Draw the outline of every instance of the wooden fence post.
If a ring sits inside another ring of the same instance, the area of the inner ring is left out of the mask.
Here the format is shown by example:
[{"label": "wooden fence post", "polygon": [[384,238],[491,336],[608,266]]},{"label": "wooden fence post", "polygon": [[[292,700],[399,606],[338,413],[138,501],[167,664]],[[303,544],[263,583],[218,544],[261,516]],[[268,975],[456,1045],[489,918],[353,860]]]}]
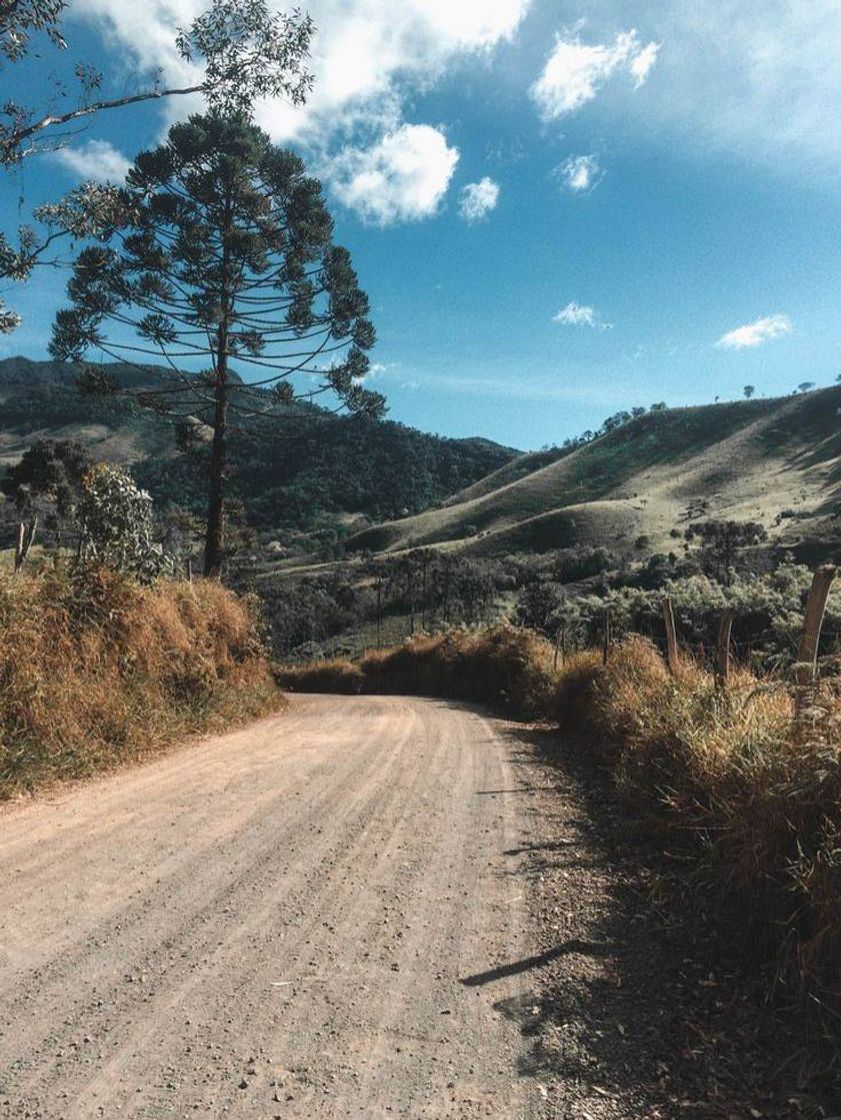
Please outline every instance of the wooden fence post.
[{"label": "wooden fence post", "polygon": [[24,522],[19,522],[17,537],[15,543],[14,566],[14,574],[19,571],[23,562],[23,556],[25,529]]},{"label": "wooden fence post", "polygon": [[19,571],[26,559],[31,548],[36,532],[38,520],[37,514],[30,518],[28,523],[21,522],[19,525],[17,538],[15,547],[14,568],[15,574]]},{"label": "wooden fence post", "polygon": [[808,598],[795,669],[795,722],[799,727],[802,722],[804,713],[813,694],[817,675],[817,659],[822,626],[829,594],[836,572],[835,565],[825,564],[816,569]]},{"label": "wooden fence post", "polygon": [[608,663],[611,639],[611,620],[609,607],[606,607],[604,613],[603,648],[603,665]]},{"label": "wooden fence post", "polygon": [[560,655],[560,663],[562,667],[565,662],[566,645],[565,636],[565,630],[566,624],[564,619],[558,627],[554,649],[553,667],[553,671],[557,672],[559,661],[559,653]]},{"label": "wooden fence post", "polygon": [[665,596],[662,601],[662,610],[666,633],[667,649],[667,662],[669,670],[672,674],[676,673],[679,666],[679,655],[672,602],[670,596]]},{"label": "wooden fence post", "polygon": [[382,612],[382,577],[379,575],[377,582],[377,649],[381,649],[381,634]]},{"label": "wooden fence post", "polygon": [[731,661],[730,647],[732,627],[734,612],[732,608],[727,608],[722,615],[719,624],[716,653],[716,663],[715,674],[717,688],[726,689],[729,680]]}]

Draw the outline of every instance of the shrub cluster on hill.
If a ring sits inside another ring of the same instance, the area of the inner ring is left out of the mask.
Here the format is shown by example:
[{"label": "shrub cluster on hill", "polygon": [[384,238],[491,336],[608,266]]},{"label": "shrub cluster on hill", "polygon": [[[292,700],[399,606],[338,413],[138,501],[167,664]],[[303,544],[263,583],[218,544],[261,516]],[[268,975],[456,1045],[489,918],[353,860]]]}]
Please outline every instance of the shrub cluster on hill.
[{"label": "shrub cluster on hill", "polygon": [[[663,642],[662,601],[665,594],[672,598],[681,645],[701,658],[714,651],[720,615],[727,607],[734,610],[733,639],[736,656],[762,671],[791,664],[795,656],[803,608],[811,578],[811,570],[787,557],[751,554],[727,570],[721,581],[703,571],[704,557],[691,552],[683,558],[659,556],[632,568],[605,548],[581,546],[535,556],[477,558],[454,551],[419,549],[400,555],[375,558],[348,566],[289,579],[266,580],[260,584],[274,653],[279,658],[313,659],[325,650],[350,653],[375,643],[379,621],[386,641],[420,632],[491,622],[503,616],[554,641],[562,631],[567,649],[598,644],[608,615],[613,634],[642,633],[659,644]],[[822,653],[831,654],[841,640],[841,587],[831,597],[823,632]]]},{"label": "shrub cluster on hill", "polygon": [[406,616],[409,630],[487,621],[502,582],[507,578],[498,566],[462,556],[426,550],[398,558],[377,560],[356,570],[341,569],[306,577],[295,583],[281,580],[269,582],[260,588],[274,653],[277,657],[308,656],[312,649],[330,638]]},{"label": "shrub cluster on hill", "polygon": [[[522,590],[515,611],[516,620],[554,639],[562,629],[570,646],[594,646],[601,639],[607,615],[615,635],[639,633],[659,642],[663,640],[662,603],[664,595],[671,597],[680,643],[701,658],[714,651],[720,615],[729,607],[734,611],[733,638],[736,655],[761,671],[793,664],[812,572],[807,567],[787,561],[762,574],[736,576],[726,586],[701,573],[665,579],[657,587],[615,586],[602,593],[568,593],[560,584],[537,582]],[[841,589],[836,588],[830,598],[822,636],[822,651],[828,654],[835,650],[841,636]]]}]

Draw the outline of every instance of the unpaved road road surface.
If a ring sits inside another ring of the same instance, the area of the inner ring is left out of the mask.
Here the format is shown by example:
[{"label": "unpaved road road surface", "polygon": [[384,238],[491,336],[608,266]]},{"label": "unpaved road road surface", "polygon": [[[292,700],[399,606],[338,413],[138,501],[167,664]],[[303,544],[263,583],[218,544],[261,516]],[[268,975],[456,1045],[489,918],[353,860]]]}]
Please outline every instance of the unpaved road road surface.
[{"label": "unpaved road road surface", "polygon": [[56,1118],[309,1117],[530,1117],[540,1108],[541,1085],[521,1072],[523,1041],[517,1022],[501,1011],[525,997],[522,963],[530,958],[522,878],[512,873],[512,856],[526,840],[509,746],[493,720],[448,702],[397,698],[297,697],[289,711],[234,734],[191,746],[145,765],[0,812],[0,1117]]}]

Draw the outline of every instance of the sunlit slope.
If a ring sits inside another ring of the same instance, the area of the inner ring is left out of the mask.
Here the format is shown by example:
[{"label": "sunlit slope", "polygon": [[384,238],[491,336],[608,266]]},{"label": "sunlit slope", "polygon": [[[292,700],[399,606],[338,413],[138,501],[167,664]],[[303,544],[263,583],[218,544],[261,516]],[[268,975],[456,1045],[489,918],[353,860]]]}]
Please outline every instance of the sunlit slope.
[{"label": "sunlit slope", "polygon": [[446,506],[362,532],[350,540],[351,549],[392,550],[446,544],[482,554],[563,547],[581,543],[602,544],[624,552],[668,551],[675,547],[674,531],[682,532],[689,521],[700,516],[762,521],[771,535],[786,540],[832,531],[832,516],[838,509],[841,484],[841,387],[795,397],[704,406],[649,414],[568,455],[516,477],[534,456],[524,456],[454,497]]}]

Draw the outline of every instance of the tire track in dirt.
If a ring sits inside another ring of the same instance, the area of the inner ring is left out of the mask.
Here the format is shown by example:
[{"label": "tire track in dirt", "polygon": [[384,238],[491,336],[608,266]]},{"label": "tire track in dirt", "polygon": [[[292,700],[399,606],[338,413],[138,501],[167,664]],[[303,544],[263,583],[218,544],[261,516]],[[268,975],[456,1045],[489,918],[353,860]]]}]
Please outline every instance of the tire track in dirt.
[{"label": "tire track in dirt", "polygon": [[530,1117],[535,1086],[517,1074],[520,1033],[492,1004],[521,994],[519,978],[503,978],[486,992],[461,983],[470,974],[525,954],[524,906],[503,854],[517,828],[510,773],[506,744],[482,715],[444,702],[390,698],[298,697],[288,714],[28,806],[12,807],[0,817],[0,1116],[43,1118],[214,1116],[243,1117]]}]

